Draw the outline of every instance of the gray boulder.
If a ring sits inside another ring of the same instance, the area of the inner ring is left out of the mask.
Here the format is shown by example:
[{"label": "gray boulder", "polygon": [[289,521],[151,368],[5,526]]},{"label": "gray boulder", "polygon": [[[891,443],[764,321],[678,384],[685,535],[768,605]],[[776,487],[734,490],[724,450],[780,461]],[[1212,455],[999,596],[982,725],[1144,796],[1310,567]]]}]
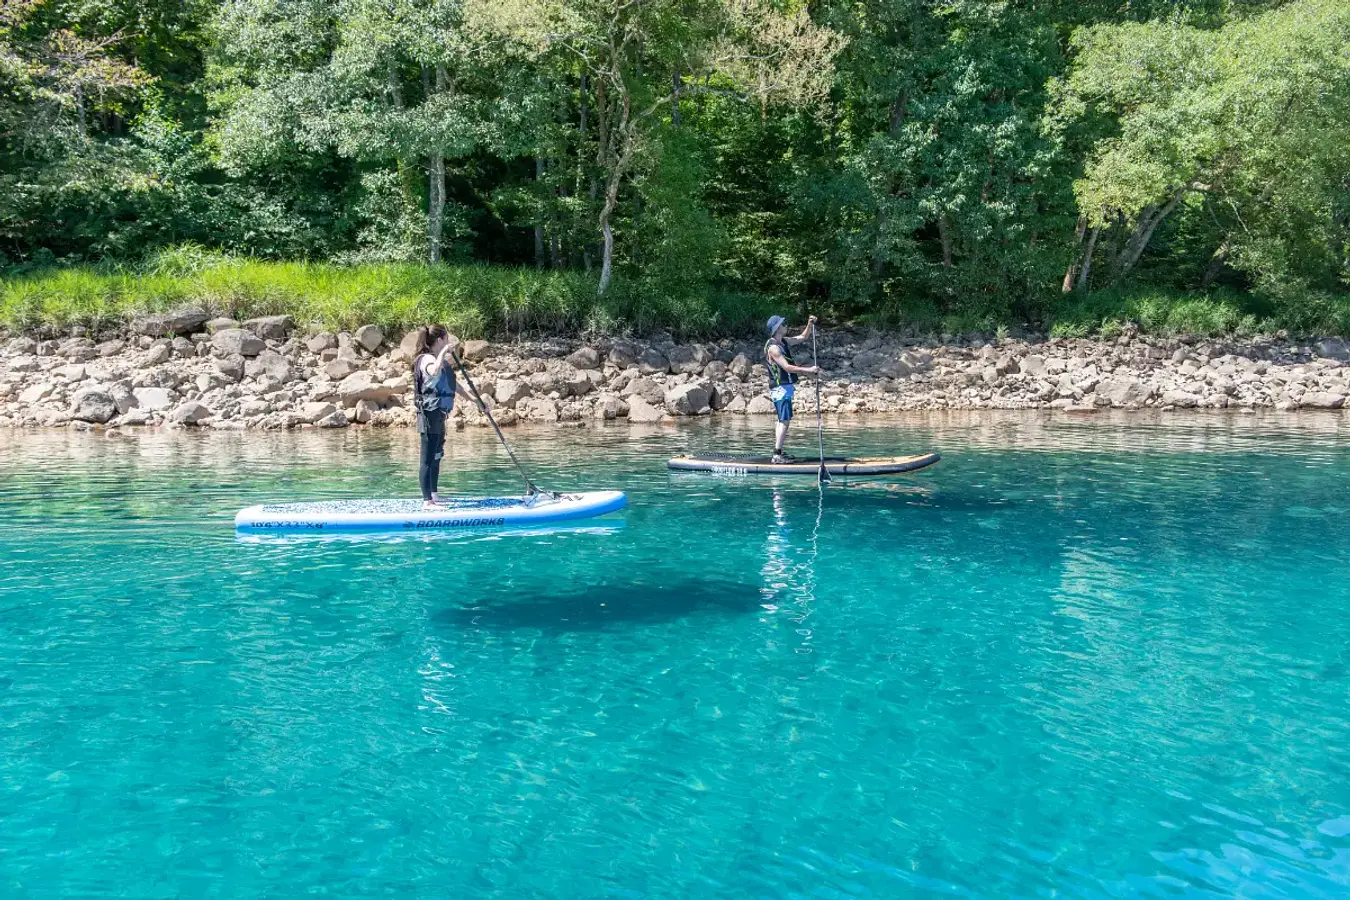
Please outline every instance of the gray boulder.
[{"label": "gray boulder", "polygon": [[69,416],[74,420],[98,424],[104,424],[118,414],[117,405],[108,392],[102,389],[92,388],[78,391],[74,395]]},{"label": "gray boulder", "polygon": [[221,355],[236,355],[251,358],[260,354],[266,347],[264,341],[252,332],[237,328],[219,330],[211,337],[211,345]]},{"label": "gray boulder", "polygon": [[659,374],[665,374],[670,372],[670,364],[666,355],[656,348],[648,348],[642,352],[637,362],[640,373],[644,375]]},{"label": "gray boulder", "polygon": [[51,382],[44,382],[28,387],[19,393],[18,400],[22,405],[33,405],[51,397],[55,390],[55,384]]},{"label": "gray boulder", "polygon": [[294,327],[294,319],[288,315],[258,317],[247,320],[243,323],[243,328],[266,340],[284,341]]},{"label": "gray boulder", "polygon": [[701,382],[695,382],[678,386],[667,392],[664,398],[666,411],[673,415],[688,416],[703,414],[710,410],[712,395],[712,390],[708,384]]},{"label": "gray boulder", "polygon": [[204,405],[196,401],[187,401],[173,410],[169,417],[169,421],[184,425],[195,425],[211,416],[211,411]]},{"label": "gray boulder", "polygon": [[503,379],[496,383],[493,394],[498,404],[509,409],[530,395],[530,387],[521,381],[510,379]]},{"label": "gray boulder", "polygon": [[767,396],[762,394],[756,396],[749,401],[746,407],[745,411],[747,415],[773,415],[776,411],[773,403]]},{"label": "gray boulder", "polygon": [[141,387],[133,389],[133,393],[138,408],[148,411],[155,411],[169,408],[173,403],[175,394],[168,389],[161,387]]},{"label": "gray boulder", "polygon": [[638,396],[650,403],[655,405],[664,403],[665,389],[661,385],[649,378],[639,377],[629,382],[621,392],[621,396],[626,397]]},{"label": "gray boulder", "polygon": [[377,351],[383,343],[384,339],[383,331],[377,326],[369,324],[359,327],[353,335],[355,342],[368,352],[373,353]]},{"label": "gray boulder", "polygon": [[593,390],[594,384],[586,372],[573,368],[569,368],[561,372],[557,380],[559,389],[565,389],[565,395],[575,397],[583,396]]},{"label": "gray boulder", "polygon": [[1037,355],[1029,355],[1020,361],[1019,366],[1019,370],[1022,374],[1033,375],[1038,375],[1045,374],[1047,370],[1045,357]]},{"label": "gray boulder", "polygon": [[619,398],[610,395],[604,396],[597,400],[594,410],[594,417],[598,420],[611,420],[627,416],[629,411],[628,404]]},{"label": "gray boulder", "polygon": [[219,358],[215,362],[215,370],[224,378],[233,382],[238,382],[244,377],[247,366],[246,360],[242,356],[232,355]]},{"label": "gray boulder", "polygon": [[392,399],[394,392],[391,388],[379,382],[369,372],[362,371],[353,373],[342,380],[337,386],[337,393],[345,406],[353,407],[361,400],[369,400],[384,404]]},{"label": "gray boulder", "polygon": [[625,340],[615,341],[607,357],[609,363],[621,369],[626,369],[636,365],[642,352],[641,348],[633,342]]},{"label": "gray boulder", "polygon": [[108,387],[108,393],[115,405],[119,415],[124,415],[138,406],[138,402],[130,389],[123,383],[116,383]]},{"label": "gray boulder", "polygon": [[143,360],[143,365],[148,366],[155,366],[160,365],[168,361],[172,355],[172,350],[171,345],[166,342],[160,342],[151,346]]},{"label": "gray boulder", "polygon": [[523,418],[533,421],[558,422],[559,409],[556,401],[548,398],[535,398],[526,401],[517,407],[517,410]]},{"label": "gray boulder", "polygon": [[594,370],[600,367],[599,353],[594,348],[587,346],[583,346],[568,356],[566,361],[574,368],[580,370]]},{"label": "gray boulder", "polygon": [[719,360],[714,359],[704,367],[704,376],[710,380],[715,381],[720,381],[724,379],[728,371],[728,364]]},{"label": "gray boulder", "polygon": [[1319,356],[1344,362],[1350,362],[1350,343],[1340,338],[1329,338],[1315,343],[1314,349]]},{"label": "gray boulder", "polygon": [[1195,408],[1200,404],[1201,398],[1194,394],[1179,390],[1170,390],[1163,393],[1160,399],[1160,403],[1165,406],[1171,406],[1179,408]]},{"label": "gray boulder", "polygon": [[239,323],[234,319],[223,317],[209,319],[206,323],[204,327],[207,333],[213,335],[215,332],[226,329],[239,327]]},{"label": "gray boulder", "polygon": [[211,317],[206,311],[199,308],[186,308],[171,313],[146,315],[133,320],[132,329],[135,333],[155,337],[193,333],[200,330]]},{"label": "gray boulder", "polygon": [[345,356],[340,356],[324,365],[323,370],[325,375],[329,380],[340,381],[360,370],[360,364],[355,360]]},{"label": "gray boulder", "polygon": [[484,340],[469,340],[463,344],[462,358],[467,361],[480,361],[486,359],[490,354],[490,346],[488,342]]},{"label": "gray boulder", "polygon": [[311,352],[317,354],[321,353],[325,350],[336,349],[338,345],[337,336],[330,332],[321,332],[308,338],[305,343],[307,349]]},{"label": "gray boulder", "polygon": [[686,374],[695,375],[701,373],[706,365],[712,358],[705,348],[699,345],[686,345],[672,348],[667,357],[670,370],[678,374]]},{"label": "gray boulder", "polygon": [[629,422],[640,423],[652,423],[659,422],[665,415],[664,411],[659,409],[640,397],[634,396],[627,401],[629,407],[628,416]]},{"label": "gray boulder", "polygon": [[376,416],[380,410],[380,406],[372,401],[362,400],[356,404],[354,415],[354,421],[359,424],[369,424]]},{"label": "gray boulder", "polygon": [[255,358],[248,360],[245,366],[246,376],[253,377],[264,374],[279,381],[286,382],[290,377],[290,363],[285,357],[275,351],[269,349],[261,352]]},{"label": "gray boulder", "polygon": [[853,369],[866,374],[891,378],[907,377],[912,371],[910,366],[903,360],[879,351],[865,351],[856,355],[852,362]]},{"label": "gray boulder", "polygon": [[350,423],[346,414],[343,410],[338,410],[318,420],[314,424],[320,428],[340,428],[345,427]]},{"label": "gray boulder", "polygon": [[1300,405],[1305,408],[1328,410],[1337,410],[1343,408],[1347,397],[1338,393],[1320,391],[1305,393],[1300,401]]}]

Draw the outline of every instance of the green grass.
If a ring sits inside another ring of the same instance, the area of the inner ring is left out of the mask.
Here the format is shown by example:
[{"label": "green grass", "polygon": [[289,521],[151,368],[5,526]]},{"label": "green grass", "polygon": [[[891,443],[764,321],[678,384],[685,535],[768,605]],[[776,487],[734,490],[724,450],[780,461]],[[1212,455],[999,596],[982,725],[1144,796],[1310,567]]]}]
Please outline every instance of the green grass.
[{"label": "green grass", "polygon": [[0,278],[0,323],[12,329],[64,328],[77,324],[102,328],[127,321],[139,314],[169,311],[191,305],[205,307],[210,313],[240,319],[262,315],[291,314],[298,322],[345,330],[372,322],[389,330],[442,321],[463,337],[491,337],[505,334],[555,332],[610,333],[668,328],[685,337],[732,333],[748,330],[768,315],[764,301],[743,295],[675,296],[619,281],[604,299],[596,297],[596,280],[589,275],[475,265],[374,264],[353,266],[300,262],[270,262],[232,258],[193,248],[176,248],[135,269],[68,268]]},{"label": "green grass", "polygon": [[[440,321],[465,338],[527,333],[640,334],[667,328],[681,338],[755,334],[769,314],[784,311],[773,299],[742,293],[688,288],[672,292],[619,280],[605,298],[598,298],[591,275],[476,265],[375,264],[344,266],[325,263],[257,261],[187,246],[162,252],[140,268],[63,268],[0,278],[0,324],[14,330],[63,329],[75,324],[103,328],[126,322],[138,315],[200,305],[213,314],[242,319],[260,315],[291,314],[299,323],[346,330],[371,322],[391,331]],[[948,310],[924,300],[906,301],[859,317],[858,324],[909,328],[929,334],[995,333],[1030,319],[1056,336],[1112,338],[1130,321],[1150,334],[1211,336],[1285,332],[1296,335],[1350,335],[1350,297],[1320,295],[1276,302],[1248,293],[1191,294],[1146,287],[1057,296],[1038,308],[1017,315],[1001,304]]]},{"label": "green grass", "polygon": [[1047,318],[1052,336],[1075,337],[1098,336],[1109,338],[1118,335],[1127,322],[1136,324],[1145,333],[1162,335],[1239,336],[1285,332],[1297,336],[1350,335],[1350,298],[1315,295],[1277,301],[1254,294],[1218,291],[1202,294],[1138,287],[1129,289],[1101,291],[1086,297],[1065,294],[1051,305]]}]

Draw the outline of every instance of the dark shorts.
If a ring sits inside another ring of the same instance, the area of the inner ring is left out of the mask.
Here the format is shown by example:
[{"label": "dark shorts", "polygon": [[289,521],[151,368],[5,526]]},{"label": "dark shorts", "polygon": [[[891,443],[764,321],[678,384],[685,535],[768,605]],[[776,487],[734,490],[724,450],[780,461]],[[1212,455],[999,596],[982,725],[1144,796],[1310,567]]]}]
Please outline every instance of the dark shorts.
[{"label": "dark shorts", "polygon": [[793,414],[793,401],[795,393],[795,385],[785,385],[773,389],[770,394],[779,421],[785,423],[791,421]]}]

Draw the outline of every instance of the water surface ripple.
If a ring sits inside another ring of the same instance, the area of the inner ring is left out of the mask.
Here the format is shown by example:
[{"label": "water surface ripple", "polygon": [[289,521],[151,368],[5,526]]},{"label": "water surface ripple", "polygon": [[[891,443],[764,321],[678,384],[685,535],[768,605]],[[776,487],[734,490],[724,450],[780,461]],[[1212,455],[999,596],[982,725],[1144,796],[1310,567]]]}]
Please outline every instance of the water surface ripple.
[{"label": "water surface ripple", "polygon": [[[808,481],[667,474],[664,458],[690,449],[763,450],[765,422],[514,431],[522,458],[544,485],[627,489],[632,506],[619,522],[530,534],[240,540],[230,526],[236,509],[257,502],[414,493],[416,435],[401,433],[151,434],[119,439],[60,432],[0,432],[0,891],[6,896],[191,897],[332,895],[448,897],[1340,897],[1350,896],[1350,416],[1067,417],[939,414],[830,426],[827,446],[856,453],[942,451],[943,464],[907,480],[837,482],[822,494]],[[513,491],[517,480],[488,433],[451,435],[446,486],[468,493]]]}]

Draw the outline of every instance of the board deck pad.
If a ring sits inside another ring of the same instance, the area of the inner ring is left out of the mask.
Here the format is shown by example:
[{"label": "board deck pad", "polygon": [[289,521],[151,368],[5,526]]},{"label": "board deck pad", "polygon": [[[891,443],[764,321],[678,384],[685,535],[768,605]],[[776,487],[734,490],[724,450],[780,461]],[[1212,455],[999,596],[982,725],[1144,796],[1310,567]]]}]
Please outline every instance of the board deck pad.
[{"label": "board deck pad", "polygon": [[529,497],[446,498],[438,508],[426,508],[420,499],[329,500],[252,506],[239,511],[235,518],[236,529],[246,532],[455,529],[529,526],[591,518],[620,510],[626,506],[626,496],[620,491],[594,491]]},{"label": "board deck pad", "polygon": [[[671,458],[667,466],[673,470],[742,475],[755,474],[818,475],[821,465],[820,457],[796,458],[789,462],[775,463],[770,456],[726,454],[699,454]],[[873,475],[900,474],[925,468],[940,461],[940,456],[936,453],[890,457],[824,457],[825,470],[831,475]]]}]

